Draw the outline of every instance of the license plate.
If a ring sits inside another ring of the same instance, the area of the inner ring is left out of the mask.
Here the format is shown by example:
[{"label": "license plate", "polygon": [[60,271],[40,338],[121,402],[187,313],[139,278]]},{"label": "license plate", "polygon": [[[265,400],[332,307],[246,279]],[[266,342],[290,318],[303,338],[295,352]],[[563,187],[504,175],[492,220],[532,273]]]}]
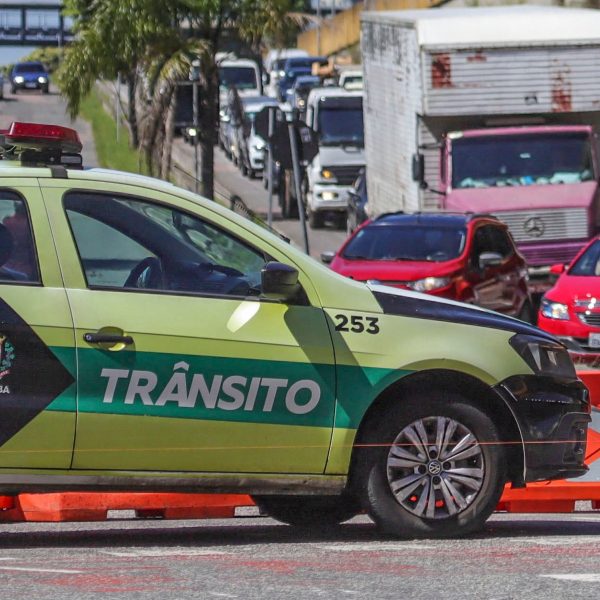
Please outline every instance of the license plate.
[{"label": "license plate", "polygon": [[27,82],[25,85],[26,88],[36,88],[37,86],[38,85],[34,82]]},{"label": "license plate", "polygon": [[588,343],[590,347],[595,348],[600,348],[600,333],[590,333]]}]

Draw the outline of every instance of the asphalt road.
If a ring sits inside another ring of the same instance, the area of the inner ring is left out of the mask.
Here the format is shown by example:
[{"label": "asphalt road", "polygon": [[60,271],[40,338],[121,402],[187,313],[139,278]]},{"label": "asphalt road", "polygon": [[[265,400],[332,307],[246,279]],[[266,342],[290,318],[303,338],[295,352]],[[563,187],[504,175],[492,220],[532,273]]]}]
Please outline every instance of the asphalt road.
[{"label": "asphalt road", "polygon": [[[509,600],[525,598],[564,599],[590,599],[600,594],[600,512],[582,511],[573,514],[555,515],[495,514],[482,533],[468,539],[437,541],[391,540],[381,536],[364,515],[334,531],[305,533],[264,518],[242,518],[204,521],[112,520],[94,523],[0,523],[0,588],[10,599],[167,598],[238,598],[248,600],[263,598],[307,599],[322,598],[362,598],[377,599],[422,598]],[[59,96],[30,93],[0,101],[1,128],[15,119],[70,124]],[[221,156],[217,163],[217,180],[260,210],[266,211],[266,195],[259,182],[246,180]],[[344,232],[327,229],[310,235],[314,252],[340,244]],[[96,163],[89,126],[79,121],[74,124],[83,136],[87,166]],[[275,221],[284,233],[288,227],[297,232],[297,222]]]},{"label": "asphalt road", "polygon": [[600,547],[600,515],[579,513],[567,516],[494,515],[481,535],[461,540],[400,541],[383,538],[363,516],[331,533],[306,534],[264,518],[239,518],[227,520],[171,522],[151,521],[111,521],[100,523],[31,524],[0,525],[0,586],[13,599],[164,598],[312,599],[316,598],[423,599],[583,599],[596,598],[600,592]]}]

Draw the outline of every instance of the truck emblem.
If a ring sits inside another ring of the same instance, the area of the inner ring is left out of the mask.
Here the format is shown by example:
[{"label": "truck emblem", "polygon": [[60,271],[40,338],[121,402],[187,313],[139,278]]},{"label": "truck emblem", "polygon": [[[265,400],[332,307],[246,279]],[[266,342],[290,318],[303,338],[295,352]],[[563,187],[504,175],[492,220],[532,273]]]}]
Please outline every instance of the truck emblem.
[{"label": "truck emblem", "polygon": [[545,229],[544,224],[541,218],[537,217],[531,217],[525,221],[524,226],[524,231],[531,236],[536,237],[541,237],[544,233]]}]

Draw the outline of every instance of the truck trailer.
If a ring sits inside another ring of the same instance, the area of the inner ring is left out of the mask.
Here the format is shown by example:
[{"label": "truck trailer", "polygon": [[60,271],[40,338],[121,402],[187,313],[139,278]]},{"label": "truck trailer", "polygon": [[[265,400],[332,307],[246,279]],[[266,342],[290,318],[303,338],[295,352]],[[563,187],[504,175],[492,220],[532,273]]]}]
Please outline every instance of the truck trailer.
[{"label": "truck trailer", "polygon": [[550,264],[569,262],[600,225],[598,130],[600,126],[600,12],[594,10],[531,6],[508,6],[363,13],[361,20],[364,79],[365,144],[370,216],[393,211],[444,210],[493,214],[508,224],[512,234],[533,272],[544,273]]}]

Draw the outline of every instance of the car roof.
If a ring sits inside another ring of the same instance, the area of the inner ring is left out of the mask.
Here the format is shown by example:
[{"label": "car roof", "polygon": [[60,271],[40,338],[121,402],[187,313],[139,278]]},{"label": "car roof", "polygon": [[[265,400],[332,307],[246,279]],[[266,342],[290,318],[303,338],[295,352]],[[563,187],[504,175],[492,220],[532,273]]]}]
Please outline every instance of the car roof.
[{"label": "car roof", "polygon": [[465,213],[423,212],[411,213],[385,213],[377,217],[371,221],[370,226],[381,227],[398,225],[405,226],[414,226],[418,225],[422,226],[453,227],[463,227],[475,219],[481,218],[496,221],[500,224],[497,218],[492,215],[485,214]]}]

